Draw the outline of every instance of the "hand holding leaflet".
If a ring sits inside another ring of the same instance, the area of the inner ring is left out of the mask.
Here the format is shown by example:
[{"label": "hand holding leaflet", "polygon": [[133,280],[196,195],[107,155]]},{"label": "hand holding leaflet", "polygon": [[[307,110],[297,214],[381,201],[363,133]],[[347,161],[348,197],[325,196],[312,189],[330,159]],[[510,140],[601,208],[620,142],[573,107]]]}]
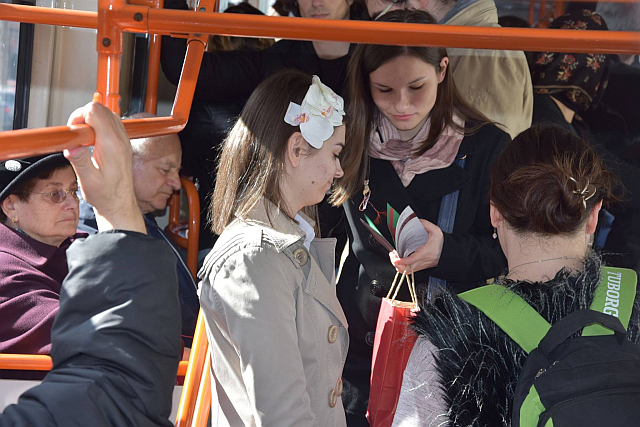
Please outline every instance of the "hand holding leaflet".
[{"label": "hand holding leaflet", "polygon": [[396,243],[396,248],[383,236],[372,221],[365,215],[366,221],[361,219],[362,223],[370,232],[375,240],[390,252],[397,251],[400,257],[406,257],[410,255],[414,252],[421,246],[427,243],[429,235],[416,215],[409,205],[408,205],[398,217],[396,210],[388,206],[389,229]]}]

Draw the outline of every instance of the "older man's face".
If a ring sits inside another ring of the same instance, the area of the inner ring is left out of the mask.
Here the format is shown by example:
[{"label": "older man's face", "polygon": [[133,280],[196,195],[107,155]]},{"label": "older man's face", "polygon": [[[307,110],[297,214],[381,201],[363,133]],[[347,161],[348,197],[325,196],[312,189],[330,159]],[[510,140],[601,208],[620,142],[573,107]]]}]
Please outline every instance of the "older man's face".
[{"label": "older man's face", "polygon": [[424,10],[430,13],[429,4],[440,0],[410,0],[398,1],[394,3],[392,1],[384,0],[366,0],[366,6],[370,17],[374,18],[392,3],[390,10],[401,9],[413,9]]},{"label": "older man's face", "polygon": [[182,153],[179,138],[175,135],[170,135],[150,139],[147,143],[144,155],[134,158],[134,169],[133,174],[135,195],[139,206],[143,214],[157,210],[164,209],[174,190],[179,190],[181,186],[179,174]]}]

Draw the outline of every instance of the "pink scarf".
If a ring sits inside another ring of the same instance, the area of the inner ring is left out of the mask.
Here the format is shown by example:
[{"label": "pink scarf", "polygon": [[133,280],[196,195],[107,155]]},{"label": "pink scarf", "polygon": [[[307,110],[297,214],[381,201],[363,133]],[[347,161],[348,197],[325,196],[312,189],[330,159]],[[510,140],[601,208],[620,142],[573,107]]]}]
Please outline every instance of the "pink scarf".
[{"label": "pink scarf", "polygon": [[[369,155],[374,158],[390,161],[405,187],[409,185],[416,174],[421,174],[431,170],[446,168],[452,164],[458,151],[464,135],[450,126],[445,127],[433,147],[420,156],[414,158],[412,153],[416,151],[429,134],[430,118],[426,121],[415,137],[407,141],[402,141],[399,132],[385,116],[378,113],[377,126],[378,131],[373,131],[369,147]],[[465,120],[454,114],[453,121],[459,126],[464,127]]]}]

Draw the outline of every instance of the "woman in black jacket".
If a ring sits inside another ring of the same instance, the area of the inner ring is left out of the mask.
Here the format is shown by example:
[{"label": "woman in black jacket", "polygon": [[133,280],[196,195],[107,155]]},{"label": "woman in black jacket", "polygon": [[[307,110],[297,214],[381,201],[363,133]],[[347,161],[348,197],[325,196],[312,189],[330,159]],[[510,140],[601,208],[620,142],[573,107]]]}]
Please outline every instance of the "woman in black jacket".
[{"label": "woman in black jacket", "polygon": [[[416,274],[417,293],[424,294],[443,285],[458,291],[464,289],[458,284],[475,282],[495,276],[506,266],[500,247],[492,237],[487,195],[489,167],[510,140],[509,136],[464,102],[457,93],[449,68],[449,61],[445,48],[360,45],[355,50],[349,65],[349,117],[355,124],[349,127],[349,150],[364,146],[369,155],[363,158],[355,176],[345,176],[342,180],[345,193],[358,194],[344,204],[348,223],[350,250],[341,272],[337,292],[349,323],[350,348],[343,376],[344,386],[343,399],[349,426],[368,425],[364,417],[368,400],[373,338],[381,299],[386,294],[396,272],[389,260],[388,251],[378,244],[361,222],[366,216],[373,221],[389,242],[393,241],[386,224],[387,203],[400,214],[409,205],[421,220],[430,238],[418,251],[424,255],[423,271]],[[382,16],[382,21],[435,24],[429,13],[421,11],[397,10]],[[408,293],[399,299],[409,300]]]}]

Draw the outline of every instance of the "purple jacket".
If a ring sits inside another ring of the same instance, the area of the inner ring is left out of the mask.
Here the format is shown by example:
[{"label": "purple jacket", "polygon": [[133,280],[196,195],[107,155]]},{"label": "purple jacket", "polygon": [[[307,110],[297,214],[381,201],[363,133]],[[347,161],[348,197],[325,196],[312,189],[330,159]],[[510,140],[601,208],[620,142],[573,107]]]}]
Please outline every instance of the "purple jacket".
[{"label": "purple jacket", "polygon": [[0,353],[46,354],[50,353],[51,343],[50,333],[54,319],[58,313],[61,285],[68,272],[66,251],[73,239],[82,236],[78,234],[68,239],[58,248],[38,241],[22,233],[0,224],[0,320]]}]

